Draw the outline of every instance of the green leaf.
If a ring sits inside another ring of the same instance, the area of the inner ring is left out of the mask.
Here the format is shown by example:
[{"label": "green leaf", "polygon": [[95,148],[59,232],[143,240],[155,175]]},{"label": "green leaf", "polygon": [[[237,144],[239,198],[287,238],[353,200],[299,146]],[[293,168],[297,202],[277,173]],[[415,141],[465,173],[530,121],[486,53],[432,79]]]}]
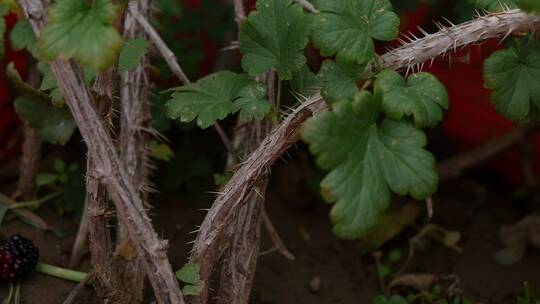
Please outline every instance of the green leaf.
[{"label": "green leaf", "polygon": [[491,100],[499,113],[509,119],[519,121],[524,121],[535,115],[540,105],[540,47],[536,41],[526,41],[530,38],[523,38],[517,46],[495,52],[484,62],[484,81],[487,88],[492,89]]},{"label": "green leaf", "polygon": [[164,161],[170,161],[174,156],[174,154],[172,150],[169,145],[163,143],[159,143],[155,141],[150,141],[149,146],[150,152],[150,156],[157,159]]},{"label": "green leaf", "polygon": [[266,89],[265,85],[256,83],[255,84],[249,85],[243,88],[239,93],[239,97],[233,104],[233,112],[240,111],[239,118],[241,122],[249,122],[253,120],[261,121],[270,111],[272,107],[270,103],[265,99],[266,93]]},{"label": "green leaf", "polygon": [[246,75],[233,73],[228,71],[223,71],[204,77],[195,83],[178,88],[172,95],[172,99],[166,102],[166,109],[168,116],[172,119],[179,119],[182,123],[190,122],[196,119],[197,125],[202,128],[206,128],[214,124],[217,120],[222,119],[233,112],[233,102],[238,96],[241,90],[246,86],[252,82]]},{"label": "green leaf", "polygon": [[503,10],[507,8],[513,9],[517,7],[516,5],[516,1],[514,0],[469,0],[469,2],[480,8],[485,9],[489,11],[494,11],[494,12]]},{"label": "green leaf", "polygon": [[392,250],[389,254],[388,259],[390,263],[395,263],[399,262],[400,259],[401,261],[402,255],[402,254],[400,250],[394,249],[396,250]]},{"label": "green leaf", "polygon": [[58,108],[51,105],[44,100],[36,98],[31,98],[27,96],[21,96],[15,100],[15,109],[18,115],[33,128],[37,130],[41,136],[43,140],[51,143],[64,145],[68,141],[76,128],[76,125],[67,107]]},{"label": "green leaf", "polygon": [[344,0],[340,1],[332,0],[320,0],[318,8],[321,12],[315,16],[313,23],[312,38],[316,47],[320,49],[323,56],[332,56],[337,54],[338,58],[343,59],[348,62],[366,63],[374,57],[374,43],[372,39],[387,41],[395,40],[398,34],[399,18],[392,10],[392,6],[388,0]]},{"label": "green leaf", "polygon": [[185,264],[182,268],[177,271],[175,275],[176,275],[177,279],[185,283],[193,284],[197,284],[198,283],[200,279],[199,271],[199,267],[197,264],[191,263],[187,263],[189,264]]},{"label": "green leaf", "polygon": [[[426,138],[423,132],[415,128],[410,123],[385,119],[380,123],[355,116],[351,100],[334,103],[332,112],[324,112],[306,122],[302,130],[303,139],[310,144],[310,151],[316,155],[318,165],[324,169],[331,170],[321,183],[322,191],[327,193],[326,199],[335,204],[330,213],[331,218],[335,225],[333,230],[338,236],[348,239],[361,237],[376,223],[381,212],[388,207],[390,200],[390,190],[401,195],[409,193],[416,199],[423,199],[434,193],[437,187],[438,177],[435,168],[435,158],[423,148],[426,144]],[[380,103],[379,97],[375,96],[369,102],[375,104]],[[379,107],[375,105],[370,107],[374,111]],[[363,97],[365,107],[367,98]]]},{"label": "green leaf", "polygon": [[321,83],[321,93],[325,100],[330,103],[345,99],[351,99],[359,92],[359,88],[357,86],[357,81],[361,79],[365,66],[363,65],[349,64],[341,62],[342,61],[335,62],[331,60],[325,60],[322,65],[320,70],[317,76]]},{"label": "green leaf", "polygon": [[58,85],[55,78],[50,69],[49,65],[44,62],[40,61],[38,64],[38,68],[43,75],[42,81],[39,89],[43,91],[51,90],[59,87],[58,86]]},{"label": "green leaf", "polygon": [[530,12],[536,13],[540,13],[540,1],[536,0],[517,0],[517,4],[519,8],[525,11]]},{"label": "green leaf", "polygon": [[39,90],[44,91],[48,91],[48,95],[51,99],[53,105],[57,107],[62,107],[65,103],[63,96],[59,88],[55,78],[50,69],[49,65],[41,61],[38,64],[38,68],[43,75]]},{"label": "green leaf", "polygon": [[60,57],[67,59],[73,58],[97,70],[105,70],[116,62],[119,50],[122,46],[122,38],[113,25],[118,9],[110,0],[95,0],[91,1],[81,0],[58,0],[51,7],[49,14],[49,22],[43,30],[39,40],[40,49],[45,57],[50,60]]},{"label": "green leaf", "polygon": [[57,181],[59,177],[58,174],[44,173],[40,173],[42,174],[37,174],[35,179],[36,185],[37,187],[41,187],[41,186],[53,184]]},{"label": "green leaf", "polygon": [[313,95],[318,91],[321,85],[319,79],[317,79],[316,75],[311,71],[307,65],[304,65],[298,72],[294,72],[292,78],[289,82],[292,90],[296,93],[306,97]]},{"label": "green leaf", "polygon": [[27,49],[34,57],[38,58],[38,51],[37,40],[29,22],[23,19],[16,23],[14,27],[10,33],[10,37],[11,45],[14,50],[18,50]]},{"label": "green leaf", "polygon": [[66,170],[66,166],[65,162],[61,159],[60,158],[56,158],[54,162],[54,168],[56,172],[60,173],[64,173]]},{"label": "green leaf", "polygon": [[299,71],[306,62],[303,51],[308,42],[309,28],[309,22],[300,5],[292,4],[292,0],[258,0],[256,10],[251,13],[242,25],[239,34],[239,48],[244,55],[242,59],[242,68],[252,76],[259,75],[275,67],[281,79],[291,79],[293,72]]},{"label": "green leaf", "polygon": [[182,290],[182,294],[188,296],[194,296],[198,295],[202,292],[204,284],[202,281],[195,285],[187,285],[183,286]]},{"label": "green leaf", "polygon": [[407,304],[409,303],[406,299],[399,295],[394,295],[389,298],[387,298],[383,296],[378,296],[374,299],[373,304]]},{"label": "green leaf", "polygon": [[378,277],[383,278],[390,276],[392,272],[390,266],[385,264],[383,264],[379,266],[377,270],[378,276]]},{"label": "green leaf", "polygon": [[149,48],[149,44],[147,40],[140,38],[136,39],[132,39],[125,42],[120,53],[118,65],[118,72],[122,73],[126,71],[134,70],[138,65],[141,57],[145,55]]},{"label": "green leaf", "polygon": [[444,86],[436,77],[429,73],[423,72],[411,75],[406,80],[397,72],[390,70],[383,70],[377,77],[374,85],[383,92],[383,108],[389,117],[398,120],[402,119],[405,116],[413,116],[416,127],[433,127],[443,119],[443,111],[449,108],[448,94]]}]

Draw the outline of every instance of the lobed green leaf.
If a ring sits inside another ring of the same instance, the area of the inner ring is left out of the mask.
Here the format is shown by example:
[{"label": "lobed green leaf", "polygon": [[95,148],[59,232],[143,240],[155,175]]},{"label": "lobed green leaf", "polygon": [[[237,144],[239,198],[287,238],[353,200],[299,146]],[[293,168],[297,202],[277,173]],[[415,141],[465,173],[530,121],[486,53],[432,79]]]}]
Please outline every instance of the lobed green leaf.
[{"label": "lobed green leaf", "polygon": [[416,126],[420,128],[427,127],[433,127],[442,120],[444,110],[448,109],[449,105],[448,94],[443,84],[432,74],[423,72],[411,75],[406,80],[397,72],[390,70],[385,70],[378,74],[374,85],[383,92],[383,109],[389,117],[398,120],[402,119],[405,116],[413,116],[414,121]]},{"label": "lobed green leaf", "polygon": [[[422,199],[435,192],[438,181],[434,157],[423,148],[426,144],[426,138],[423,132],[417,129],[407,122],[397,121],[388,118],[379,123],[372,119],[367,121],[365,117],[373,117],[380,105],[380,97],[364,95],[359,100],[361,104],[371,110],[360,111],[354,109],[353,102],[347,100],[334,103],[332,112],[325,112],[307,121],[302,130],[303,139],[309,143],[311,152],[317,155],[317,164],[323,168],[331,170],[321,183],[322,190],[327,194],[325,199],[335,203],[330,215],[335,225],[333,230],[338,236],[349,239],[361,237],[376,223],[381,212],[388,207],[390,200],[390,190],[401,195],[409,193],[416,199]],[[357,116],[355,112],[361,113],[364,119]]]},{"label": "lobed green leaf", "polygon": [[331,60],[325,60],[322,65],[317,77],[321,83],[321,94],[325,99],[326,101],[330,103],[344,99],[351,99],[359,92],[359,88],[357,87],[357,83],[362,77],[366,65],[350,64],[339,61],[335,62]]},{"label": "lobed green leaf", "polygon": [[55,107],[51,105],[45,100],[25,95],[23,95],[15,100],[15,109],[20,118],[30,125],[30,126],[38,131],[43,140],[51,143],[64,145],[69,140],[76,128],[76,125],[68,108],[66,107]]},{"label": "lobed green leaf", "polygon": [[39,46],[45,58],[50,60],[60,57],[66,59],[76,58],[82,64],[98,70],[104,70],[115,64],[119,52],[122,46],[122,38],[113,25],[118,9],[110,0],[96,0],[92,1],[80,0],[58,0],[51,7],[49,13],[49,22],[43,30],[39,40]]},{"label": "lobed green leaf", "polygon": [[540,47],[537,41],[524,37],[516,46],[495,52],[484,62],[484,81],[487,88],[492,89],[491,100],[495,106],[498,113],[509,119],[519,121],[525,121],[537,115],[538,109],[540,105]]},{"label": "lobed green leaf", "polygon": [[241,122],[249,122],[255,120],[259,121],[263,119],[270,111],[272,107],[270,103],[265,99],[266,93],[266,86],[262,84],[254,83],[243,88],[239,93],[239,98],[234,101],[233,106],[233,112],[239,111],[239,118]]},{"label": "lobed green leaf", "polygon": [[11,45],[14,50],[21,50],[26,49],[36,58],[38,58],[38,49],[37,40],[29,22],[25,20],[20,20],[14,26],[10,33],[10,39]]},{"label": "lobed green leaf", "polygon": [[149,43],[146,39],[138,38],[136,39],[131,39],[125,42],[120,53],[118,63],[118,72],[121,73],[128,71],[133,70],[139,65],[140,58],[144,56],[147,52],[149,47]]},{"label": "lobed green leaf", "polygon": [[172,95],[172,99],[166,102],[166,107],[167,115],[172,119],[178,119],[184,123],[196,120],[198,126],[202,128],[207,128],[212,125],[218,120],[223,119],[234,111],[233,103],[243,88],[253,83],[246,74],[238,74],[227,71],[222,71],[207,76],[192,84],[178,88]]},{"label": "lobed green leaf", "polygon": [[373,58],[375,52],[373,39],[385,41],[390,41],[396,39],[398,34],[399,18],[392,10],[392,6],[389,0],[344,0],[340,1],[332,0],[320,0],[318,7],[320,11],[314,18],[313,22],[312,39],[316,47],[320,49],[323,56],[330,56],[337,55],[338,58],[348,62],[356,62],[360,64],[365,64]]},{"label": "lobed green leaf", "polygon": [[299,71],[306,62],[303,51],[308,42],[309,29],[309,22],[300,5],[294,4],[292,0],[258,0],[256,10],[251,13],[242,25],[238,37],[240,50],[244,55],[242,59],[242,68],[252,76],[256,76],[275,68],[281,79],[291,79],[293,72]]},{"label": "lobed green leaf", "polygon": [[293,73],[292,78],[289,83],[293,92],[302,96],[310,96],[315,94],[319,90],[321,85],[319,79],[317,79],[316,75],[311,71],[307,65],[305,65],[298,71]]}]

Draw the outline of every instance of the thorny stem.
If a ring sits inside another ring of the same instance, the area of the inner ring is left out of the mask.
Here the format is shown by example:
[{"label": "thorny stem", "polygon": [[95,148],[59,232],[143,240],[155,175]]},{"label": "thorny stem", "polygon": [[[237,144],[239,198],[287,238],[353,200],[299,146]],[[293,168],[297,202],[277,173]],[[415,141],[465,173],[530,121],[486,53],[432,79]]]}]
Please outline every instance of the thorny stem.
[{"label": "thorny stem", "polygon": [[62,279],[75,282],[82,282],[86,280],[89,274],[87,273],[59,267],[44,263],[38,262],[36,266],[35,271],[43,274]]},{"label": "thorny stem", "polygon": [[[72,115],[87,146],[90,154],[96,166],[97,178],[105,185],[110,197],[115,204],[119,220],[124,221],[127,226],[137,254],[143,261],[149,280],[152,285],[156,299],[158,303],[169,304],[185,303],[184,299],[167,257],[168,242],[160,239],[153,226],[145,210],[138,207],[142,199],[130,180],[123,164],[120,160],[114,144],[112,140],[92,103],[92,97],[84,83],[80,67],[73,62],[60,59],[56,59],[50,63],[52,73],[56,79]],[[46,10],[41,0],[19,0],[20,5],[34,32],[38,37],[46,22]]]},{"label": "thorny stem", "polygon": [[128,5],[129,11],[134,17],[148,35],[150,40],[151,40],[162,55],[163,59],[167,62],[172,71],[177,77],[184,85],[190,84],[190,81],[178,63],[177,59],[175,55],[167,46],[163,40],[156,31],[146,19],[139,11],[136,6],[136,3],[132,1]]},{"label": "thorny stem", "polygon": [[[133,70],[125,72],[120,75],[120,134],[119,139],[121,155],[121,159],[134,186],[139,192],[142,198],[140,208],[149,208],[148,197],[148,192],[151,188],[151,183],[149,179],[150,169],[150,162],[148,152],[148,142],[153,132],[145,130],[151,130],[151,122],[152,118],[149,101],[150,85],[150,78],[148,74],[149,56],[144,54],[139,60],[137,67]],[[120,279],[133,296],[133,301],[142,303],[144,296],[144,283],[145,275],[142,261],[138,257],[130,260],[119,258]],[[134,16],[132,10],[128,10],[124,15],[123,26],[123,33],[124,39],[141,38],[147,38],[146,32]],[[136,9],[140,17],[151,16],[152,0],[139,0],[129,4]],[[125,223],[119,222],[116,242],[117,246],[131,246],[131,241]]]}]

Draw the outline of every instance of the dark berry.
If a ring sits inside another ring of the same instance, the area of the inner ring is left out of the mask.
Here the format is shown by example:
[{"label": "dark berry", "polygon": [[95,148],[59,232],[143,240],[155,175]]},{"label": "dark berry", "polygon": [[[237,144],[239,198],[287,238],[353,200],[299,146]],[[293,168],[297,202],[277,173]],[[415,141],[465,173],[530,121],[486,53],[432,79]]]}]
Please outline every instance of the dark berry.
[{"label": "dark berry", "polygon": [[31,272],[35,267],[39,258],[39,250],[35,247],[31,241],[18,235],[12,235],[7,242],[3,242],[0,246],[0,282],[13,282],[21,279]]}]

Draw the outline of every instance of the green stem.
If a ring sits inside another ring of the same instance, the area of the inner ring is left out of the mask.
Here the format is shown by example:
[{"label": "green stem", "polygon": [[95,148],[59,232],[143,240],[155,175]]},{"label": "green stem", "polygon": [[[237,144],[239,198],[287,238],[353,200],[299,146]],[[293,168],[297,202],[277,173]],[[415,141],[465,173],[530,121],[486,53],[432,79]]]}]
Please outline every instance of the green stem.
[{"label": "green stem", "polygon": [[11,282],[9,285],[9,293],[7,297],[7,298],[4,303],[10,304],[9,303],[11,302],[13,295],[14,290],[14,286]]},{"label": "green stem", "polygon": [[282,80],[281,82],[281,78],[276,81],[278,82],[277,89],[276,100],[274,110],[274,121],[278,121],[279,119],[279,114],[281,102]]},{"label": "green stem", "polygon": [[75,282],[82,282],[86,280],[89,274],[87,273],[77,271],[59,267],[48,264],[38,262],[35,271],[54,277],[63,279]]},{"label": "green stem", "polygon": [[33,200],[16,203],[9,206],[9,209],[28,208],[36,209],[44,203],[60,195],[62,193],[58,192],[53,192],[41,198]]},{"label": "green stem", "polygon": [[12,302],[15,304],[20,304],[21,302],[21,290],[20,285],[18,282],[15,289],[14,301]]}]

